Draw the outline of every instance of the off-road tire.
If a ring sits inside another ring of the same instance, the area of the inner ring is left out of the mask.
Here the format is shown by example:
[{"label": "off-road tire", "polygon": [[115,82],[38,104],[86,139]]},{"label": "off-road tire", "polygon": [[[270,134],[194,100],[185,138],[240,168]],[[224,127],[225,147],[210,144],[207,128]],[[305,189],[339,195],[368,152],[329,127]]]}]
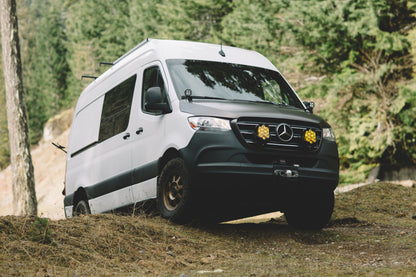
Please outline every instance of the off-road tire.
[{"label": "off-road tire", "polygon": [[165,166],[164,166],[158,179],[157,188],[157,205],[160,212],[161,216],[176,223],[185,223],[191,220],[190,214],[192,209],[191,200],[191,192],[190,175],[182,158],[176,158],[167,162]]},{"label": "off-road tire", "polygon": [[74,217],[82,215],[91,214],[91,212],[87,201],[85,200],[81,200],[77,202],[73,211],[73,215]]}]

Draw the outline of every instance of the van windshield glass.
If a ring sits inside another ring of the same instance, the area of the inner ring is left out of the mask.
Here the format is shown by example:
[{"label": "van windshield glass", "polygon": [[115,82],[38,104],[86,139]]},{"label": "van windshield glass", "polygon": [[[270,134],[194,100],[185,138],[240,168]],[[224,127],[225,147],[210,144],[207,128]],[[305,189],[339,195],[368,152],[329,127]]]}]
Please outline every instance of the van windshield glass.
[{"label": "van windshield glass", "polygon": [[303,106],[296,94],[278,72],[266,69],[244,65],[217,62],[194,60],[171,59],[166,61],[174,86],[179,98],[184,99],[186,90],[192,93],[192,97],[196,99],[217,99],[262,102],[268,102],[281,105],[292,106],[303,109]]}]

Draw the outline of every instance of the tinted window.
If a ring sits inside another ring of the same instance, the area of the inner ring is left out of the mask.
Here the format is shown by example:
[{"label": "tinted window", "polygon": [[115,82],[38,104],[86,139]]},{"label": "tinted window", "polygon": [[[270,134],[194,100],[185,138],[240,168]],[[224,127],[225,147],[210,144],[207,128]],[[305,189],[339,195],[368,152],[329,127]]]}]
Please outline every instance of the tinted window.
[{"label": "tinted window", "polygon": [[129,119],[130,115],[131,105],[134,89],[136,79],[136,75],[135,75],[125,81],[112,89],[105,94],[104,102],[101,117],[99,136],[99,141],[102,141],[113,136],[122,132],[127,129]]},{"label": "tinted window", "polygon": [[167,60],[168,69],[171,76],[176,91],[180,98],[184,98],[185,90],[190,89],[192,92],[192,97],[199,98],[214,98],[230,100],[247,101],[265,101],[272,102],[276,104],[293,106],[299,108],[303,108],[303,106],[295,93],[281,75],[277,71],[245,65],[206,61],[192,60],[176,60]]}]

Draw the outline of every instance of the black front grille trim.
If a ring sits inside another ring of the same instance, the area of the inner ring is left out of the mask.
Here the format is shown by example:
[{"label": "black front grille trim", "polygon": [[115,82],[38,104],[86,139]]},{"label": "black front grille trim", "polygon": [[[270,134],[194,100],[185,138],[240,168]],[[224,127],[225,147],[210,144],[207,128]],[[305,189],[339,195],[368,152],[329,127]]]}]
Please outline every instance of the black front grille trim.
[{"label": "black front grille trim", "polygon": [[[319,150],[322,140],[322,131],[320,127],[316,125],[305,123],[294,122],[282,119],[273,119],[252,118],[248,119],[242,119],[234,120],[233,124],[237,133],[246,146],[266,150],[299,150],[311,152]],[[283,123],[289,125],[293,131],[293,137],[290,141],[286,142],[279,139],[277,134],[276,127]],[[270,139],[265,143],[259,143],[256,133],[257,127],[263,125],[268,126],[270,133]],[[313,130],[316,134],[317,143],[311,145],[303,140],[303,133],[309,129]]]}]

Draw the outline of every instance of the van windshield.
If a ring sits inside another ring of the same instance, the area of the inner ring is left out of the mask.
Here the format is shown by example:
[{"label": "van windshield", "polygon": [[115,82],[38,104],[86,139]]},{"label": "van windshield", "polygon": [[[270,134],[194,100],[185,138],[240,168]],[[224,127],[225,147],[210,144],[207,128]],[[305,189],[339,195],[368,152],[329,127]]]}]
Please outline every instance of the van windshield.
[{"label": "van windshield", "polygon": [[291,106],[303,109],[304,107],[294,91],[290,87],[281,75],[276,71],[244,65],[208,61],[175,59],[171,59],[166,61],[175,89],[180,99],[186,98],[185,91],[192,94],[192,98],[199,99],[216,99],[261,102],[267,102],[287,106]]}]

